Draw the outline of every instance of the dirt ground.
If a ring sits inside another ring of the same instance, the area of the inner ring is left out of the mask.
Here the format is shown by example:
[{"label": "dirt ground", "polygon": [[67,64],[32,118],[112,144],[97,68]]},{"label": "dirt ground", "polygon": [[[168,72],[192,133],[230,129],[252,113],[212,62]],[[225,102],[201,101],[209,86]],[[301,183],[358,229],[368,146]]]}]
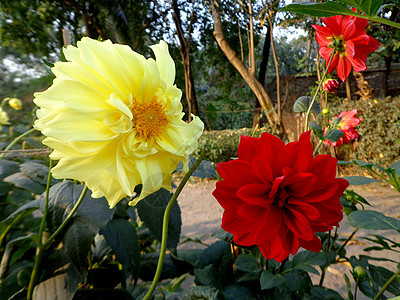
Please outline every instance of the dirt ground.
[{"label": "dirt ground", "polygon": [[[182,236],[192,237],[190,238],[202,237],[202,241],[209,245],[216,240],[211,237],[213,232],[220,228],[223,210],[212,194],[215,187],[215,181],[200,181],[193,183],[189,183],[185,186],[178,199],[182,212]],[[351,186],[350,188],[361,195],[373,206],[371,209],[379,211],[391,217],[400,217],[400,194],[392,188],[381,186],[377,184],[371,184],[362,186]],[[370,233],[378,234],[389,238],[395,241],[399,241],[399,234],[395,231],[369,231],[360,229],[352,240],[346,247],[348,257],[353,255],[357,256],[361,254],[387,258],[400,262],[400,254],[390,251],[374,251],[367,253],[362,250],[369,245],[361,237],[366,236]],[[339,292],[343,297],[347,298],[347,292],[343,274],[345,273],[351,278],[350,269],[350,264],[337,264],[328,268],[323,285]],[[341,223],[338,232],[340,238],[346,238],[352,233],[353,229],[348,223],[346,216]],[[393,271],[396,271],[396,264],[392,263],[381,263],[377,262],[376,265],[382,265]],[[180,246],[184,248],[202,247],[201,245],[190,243]],[[188,278],[184,285],[188,287],[193,283],[193,278]],[[312,275],[313,283],[318,284],[320,276]],[[359,292],[356,299],[369,299]]]}]

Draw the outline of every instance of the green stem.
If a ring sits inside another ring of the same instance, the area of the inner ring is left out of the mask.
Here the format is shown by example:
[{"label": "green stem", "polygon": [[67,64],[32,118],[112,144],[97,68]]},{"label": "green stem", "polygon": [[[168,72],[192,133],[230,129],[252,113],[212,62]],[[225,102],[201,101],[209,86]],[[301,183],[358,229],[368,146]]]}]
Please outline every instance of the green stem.
[{"label": "green stem", "polygon": [[196,169],[204,158],[207,151],[205,147],[201,153],[199,157],[186,174],[181,182],[177,188],[174,194],[171,198],[165,210],[163,219],[162,238],[161,245],[160,254],[155,275],[152,283],[149,290],[144,297],[143,300],[148,300],[152,295],[154,291],[159,280],[164,262],[165,254],[167,245],[168,229],[168,225],[170,212],[174,203],[182,190],[184,186],[189,179],[192,174]]},{"label": "green stem", "polygon": [[354,295],[354,300],[358,299],[357,298],[357,291],[359,280],[359,278],[357,277],[355,286]]},{"label": "green stem", "polygon": [[400,274],[400,268],[384,285],[375,297],[374,300],[378,300],[383,294],[386,289],[395,281]]},{"label": "green stem", "polygon": [[[71,219],[82,202],[88,189],[86,185],[83,189],[79,198],[75,204],[71,211],[62,223],[52,235],[48,238],[44,244],[42,242],[42,237],[43,236],[39,235],[38,247],[37,247],[35,260],[29,284],[27,294],[27,300],[31,300],[33,295],[33,291],[39,271],[39,267],[43,256],[47,248],[68,223],[70,219]],[[48,192],[46,188],[46,198],[48,197]],[[48,199],[45,200],[48,204]],[[42,228],[42,223],[40,227]],[[44,224],[43,229],[44,231]],[[43,218],[42,221],[43,224]]]},{"label": "green stem", "polygon": [[88,191],[88,188],[85,184],[84,189],[83,189],[79,198],[72,209],[68,215],[57,229],[46,241],[43,245],[43,248],[46,249],[52,242],[57,236],[64,228],[68,223],[69,221],[73,216],[79,207],[83,200],[85,196],[87,191]]},{"label": "green stem", "polygon": [[349,237],[339,249],[337,252],[339,253],[347,244],[353,237],[357,232],[359,228],[355,228],[352,233]]},{"label": "green stem", "polygon": [[49,169],[47,181],[45,199],[45,205],[43,215],[40,226],[38,236],[38,246],[41,247],[42,243],[42,237],[44,229],[45,229],[48,211],[48,206],[49,192],[51,180],[51,174],[52,164],[53,162],[51,158],[49,164]]},{"label": "green stem", "polygon": [[[23,138],[36,130],[37,129],[33,128],[22,134],[13,140],[4,150],[4,151],[8,151],[12,147],[19,141]],[[0,162],[3,159],[6,153],[2,153],[0,156]]]},{"label": "green stem", "polygon": [[[314,95],[310,105],[306,113],[305,126],[305,131],[309,130],[308,129],[308,119],[311,112],[312,107],[318,95],[320,89],[327,74],[329,68],[334,56],[334,52],[332,52],[331,56],[325,71],[320,81],[316,91]],[[333,51],[335,51],[334,49]]]},{"label": "green stem", "polygon": [[313,153],[313,157],[315,157],[319,149],[322,144],[323,141],[321,139],[318,144]]}]

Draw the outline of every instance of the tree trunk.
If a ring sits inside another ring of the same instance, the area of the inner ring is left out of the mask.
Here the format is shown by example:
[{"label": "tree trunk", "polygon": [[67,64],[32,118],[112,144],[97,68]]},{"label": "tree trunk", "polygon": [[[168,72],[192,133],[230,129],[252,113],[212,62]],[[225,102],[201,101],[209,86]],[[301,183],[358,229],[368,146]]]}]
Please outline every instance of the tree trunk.
[{"label": "tree trunk", "polygon": [[219,46],[224,53],[227,58],[230,62],[237,70],[256,96],[266,116],[268,121],[271,125],[276,131],[279,136],[281,136],[284,134],[283,129],[280,123],[279,124],[278,116],[273,103],[271,99],[261,83],[257,79],[253,73],[248,69],[240,59],[235,52],[230,46],[225,36],[223,31],[222,24],[219,13],[215,8],[212,1],[211,4],[214,23],[214,35]]},{"label": "tree trunk", "polygon": [[[269,25],[267,31],[265,38],[262,55],[262,60],[260,66],[258,77],[258,80],[263,87],[265,83],[265,82],[267,66],[268,66],[269,55],[271,42],[271,29]],[[261,107],[260,103],[256,98],[255,105],[256,110],[254,111],[253,120],[253,128],[255,128],[260,122],[261,111]]]},{"label": "tree trunk", "polygon": [[[171,4],[174,13],[173,16],[174,22],[177,30],[177,34],[180,44],[179,48],[181,55],[184,67],[185,83],[185,90],[188,106],[189,113],[188,116],[188,120],[191,121],[191,113],[198,115],[199,111],[196,97],[195,88],[194,82],[192,74],[190,58],[190,50],[191,34],[190,30],[191,24],[189,25],[188,36],[187,40],[184,35],[183,30],[179,7],[178,6],[177,0],[173,0]],[[190,22],[192,22],[194,18],[194,11],[192,11]]]}]

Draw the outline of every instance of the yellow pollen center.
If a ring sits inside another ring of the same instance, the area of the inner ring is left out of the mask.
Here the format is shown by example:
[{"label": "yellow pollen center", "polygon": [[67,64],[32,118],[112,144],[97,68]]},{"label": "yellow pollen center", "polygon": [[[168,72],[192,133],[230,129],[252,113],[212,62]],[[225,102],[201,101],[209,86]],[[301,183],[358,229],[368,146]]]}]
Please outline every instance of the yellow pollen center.
[{"label": "yellow pollen center", "polygon": [[153,99],[152,101],[145,103],[140,103],[134,102],[134,103],[131,109],[133,116],[132,120],[137,133],[141,138],[147,139],[152,136],[158,137],[163,129],[168,125],[168,120],[165,114],[163,107],[157,100]]}]

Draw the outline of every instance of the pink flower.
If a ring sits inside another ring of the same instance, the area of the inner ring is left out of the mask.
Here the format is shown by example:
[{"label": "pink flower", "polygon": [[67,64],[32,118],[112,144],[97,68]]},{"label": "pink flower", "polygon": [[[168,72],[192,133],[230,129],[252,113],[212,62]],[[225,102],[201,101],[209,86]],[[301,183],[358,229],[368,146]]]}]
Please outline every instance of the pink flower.
[{"label": "pink flower", "polygon": [[334,117],[334,119],[341,117],[341,120],[338,126],[334,127],[344,132],[344,135],[336,142],[332,142],[328,140],[325,140],[324,143],[329,145],[336,146],[341,146],[344,144],[349,144],[350,141],[353,140],[357,139],[359,136],[358,132],[354,129],[354,127],[361,123],[362,119],[360,118],[355,118],[356,113],[357,115],[357,111],[355,108],[354,110],[342,112],[339,116]]},{"label": "pink flower", "polygon": [[352,67],[357,73],[367,69],[365,62],[368,54],[376,50],[381,45],[376,39],[366,34],[364,30],[367,24],[368,20],[352,16],[344,16],[338,15],[326,18],[320,18],[326,27],[318,25],[312,25],[316,32],[315,36],[317,41],[320,46],[319,51],[320,55],[326,60],[327,66],[332,54],[333,58],[327,72],[331,73],[336,69],[339,78],[344,82],[349,75]]}]

